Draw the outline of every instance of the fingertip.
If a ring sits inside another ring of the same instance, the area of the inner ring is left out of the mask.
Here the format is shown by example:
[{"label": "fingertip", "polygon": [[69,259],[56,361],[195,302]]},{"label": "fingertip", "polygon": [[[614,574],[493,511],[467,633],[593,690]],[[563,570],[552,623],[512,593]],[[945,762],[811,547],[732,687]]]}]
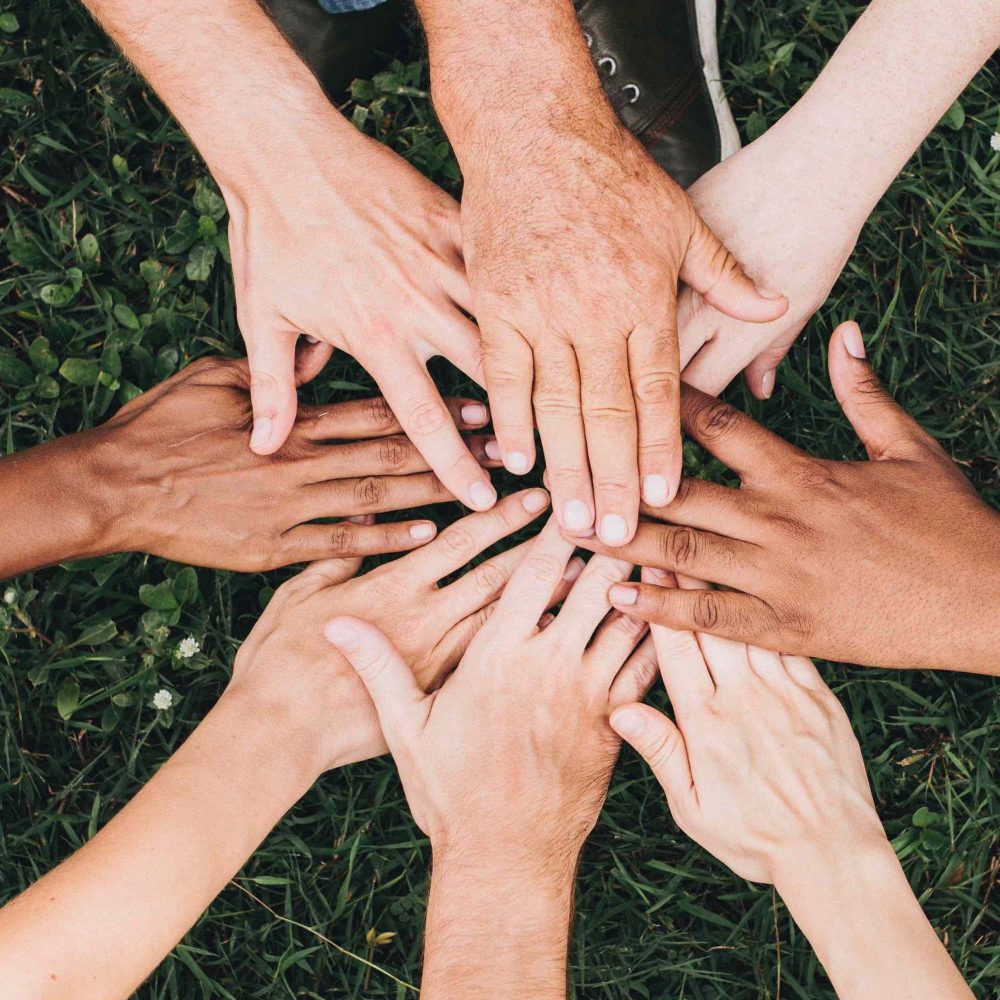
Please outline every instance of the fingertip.
[{"label": "fingertip", "polygon": [[839,337],[840,342],[846,352],[853,358],[857,360],[866,360],[866,353],[863,336],[859,325],[854,321],[846,321],[838,326],[834,332],[834,337]]},{"label": "fingertip", "polygon": [[485,511],[490,509],[497,503],[497,493],[490,480],[478,480],[472,484],[469,490],[468,504],[474,511]]},{"label": "fingertip", "polygon": [[437,526],[432,522],[426,521],[411,524],[408,530],[409,537],[416,542],[423,543],[431,540],[437,533]]},{"label": "fingertip", "polygon": [[635,585],[624,584],[616,584],[609,589],[608,598],[613,606],[626,612],[633,607],[637,603],[639,595],[639,589]]},{"label": "fingertip", "polygon": [[345,654],[356,653],[361,647],[361,635],[351,619],[345,617],[332,619],[326,623],[323,630],[325,638],[340,651]]},{"label": "fingertip", "polygon": [[523,475],[530,471],[534,464],[534,455],[528,452],[517,450],[503,452],[503,464],[507,471],[515,475]]},{"label": "fingertip", "polygon": [[633,703],[620,706],[613,710],[609,717],[609,723],[612,729],[624,740],[634,746],[643,743],[647,727],[646,714],[640,704]]}]

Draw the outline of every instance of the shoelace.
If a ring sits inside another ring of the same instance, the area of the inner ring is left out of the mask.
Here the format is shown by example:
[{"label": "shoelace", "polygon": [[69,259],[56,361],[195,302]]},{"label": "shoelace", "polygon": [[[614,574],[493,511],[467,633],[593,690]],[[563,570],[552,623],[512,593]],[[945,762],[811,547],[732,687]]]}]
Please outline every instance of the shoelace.
[{"label": "shoelace", "polygon": [[[594,40],[592,35],[585,31],[584,35],[586,43],[599,74],[605,74],[609,79],[615,77],[618,69],[618,64],[614,57],[608,54],[602,55],[594,51]],[[619,87],[620,92],[627,97],[627,104],[633,104],[641,97],[640,87],[634,83],[627,83]]]}]

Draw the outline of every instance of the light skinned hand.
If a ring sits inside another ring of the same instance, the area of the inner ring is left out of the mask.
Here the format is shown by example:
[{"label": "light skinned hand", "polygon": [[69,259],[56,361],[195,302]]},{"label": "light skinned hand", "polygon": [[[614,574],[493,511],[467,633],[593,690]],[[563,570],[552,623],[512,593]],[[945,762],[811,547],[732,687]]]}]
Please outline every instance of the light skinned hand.
[{"label": "light skinned hand", "polygon": [[[549,505],[547,492],[534,488],[505,497],[491,511],[472,514],[454,523],[423,548],[355,577],[360,561],[339,559],[316,562],[278,589],[237,655],[229,693],[255,703],[264,714],[280,714],[292,728],[318,734],[322,771],[387,752],[374,707],[358,675],[324,639],[322,624],[335,615],[363,615],[386,633],[407,658],[417,683],[432,689],[458,663],[470,642],[488,618],[498,597],[528,548],[527,542],[486,560],[443,588],[438,581],[462,569],[490,546],[527,526]],[[544,602],[546,606],[561,599],[570,584],[557,576]],[[583,567],[577,559],[567,567],[570,578]]]},{"label": "light skinned hand", "polygon": [[[242,571],[259,571],[302,561],[408,550],[426,543],[437,531],[432,521],[414,520],[376,526],[344,520],[333,524],[309,523],[321,518],[349,518],[454,500],[401,431],[402,427],[381,398],[302,408],[282,452],[264,458],[249,451],[246,444],[251,425],[250,378],[246,362],[205,357],[129,403],[103,426],[78,437],[94,476],[103,484],[109,537],[102,547],[106,551],[143,551],[176,561]],[[485,425],[488,410],[473,399],[443,402],[455,432]],[[483,465],[495,464],[485,454],[486,436],[469,440]]]},{"label": "light skinned hand", "polygon": [[438,690],[421,683],[404,654],[377,625],[359,616],[337,616],[326,627],[327,637],[352,664],[371,695],[417,824],[430,836],[437,864],[441,854],[457,854],[473,863],[488,865],[499,859],[537,873],[542,867],[572,873],[579,851],[601,808],[620,743],[606,722],[613,707],[642,696],[655,672],[649,650],[634,652],[645,627],[608,610],[607,586],[627,576],[631,565],[605,557],[592,559],[574,584],[558,615],[539,630],[539,623],[571,561],[574,545],[562,539],[551,520],[512,574],[494,613],[469,645],[458,667]]},{"label": "light skinned hand", "polygon": [[[663,788],[672,817],[680,829],[742,878],[774,885],[793,917],[815,949],[841,1000],[880,1000],[891,995],[923,1000],[971,1000],[971,993],[918,903],[876,813],[860,748],[845,711],[808,658],[783,655],[729,639],[653,625],[650,632],[675,719],[641,703],[619,706],[610,717],[611,726],[643,756]],[[668,582],[687,594],[708,593],[708,584],[667,573]]]},{"label": "light skinned hand", "polygon": [[[681,412],[686,433],[741,476],[739,491],[696,479],[685,479],[677,498],[666,508],[648,513],[663,520],[643,524],[631,545],[613,551],[642,564],[695,576],[726,586],[726,590],[690,592],[648,584],[616,586],[610,597],[615,606],[629,614],[656,623],[705,632],[823,658],[885,667],[929,667],[986,672],[999,670],[1000,608],[994,583],[1000,566],[1000,516],[983,503],[944,450],[885,393],[865,359],[861,332],[855,323],[844,323],[833,333],[829,348],[830,378],[838,400],[868,453],[869,461],[834,461],[813,457],[790,445],[736,409],[698,391],[685,388]],[[579,543],[600,552],[604,547],[591,538]]]},{"label": "light skinned hand", "polygon": [[463,243],[475,315],[481,328],[487,383],[495,430],[506,468],[523,474],[534,464],[534,426],[537,421],[557,515],[568,532],[585,535],[593,526],[604,543],[618,546],[634,536],[640,499],[657,508],[672,499],[682,470],[679,419],[679,354],[675,303],[680,279],[723,313],[751,322],[772,321],[786,312],[787,300],[773,293],[760,294],[735,259],[700,218],[690,200],[607,109],[610,117],[588,124],[588,136],[552,135],[521,150],[504,147],[503,169],[495,169],[493,157],[483,155],[463,162],[465,181],[461,211]]},{"label": "light skinned hand", "polygon": [[496,500],[495,489],[456,429],[446,404],[425,368],[430,357],[442,355],[475,382],[483,383],[478,329],[463,313],[471,302],[462,259],[458,207],[454,200],[387,147],[348,128],[330,162],[296,162],[288,184],[255,188],[248,195],[225,183],[222,187],[230,210],[230,237],[239,322],[251,367],[254,428],[250,447],[260,455],[272,454],[287,440],[296,414],[295,373],[296,343],[301,334],[318,342],[307,345],[305,365],[315,375],[337,348],[351,354],[374,378],[403,430],[451,493],[474,510],[488,509]]}]

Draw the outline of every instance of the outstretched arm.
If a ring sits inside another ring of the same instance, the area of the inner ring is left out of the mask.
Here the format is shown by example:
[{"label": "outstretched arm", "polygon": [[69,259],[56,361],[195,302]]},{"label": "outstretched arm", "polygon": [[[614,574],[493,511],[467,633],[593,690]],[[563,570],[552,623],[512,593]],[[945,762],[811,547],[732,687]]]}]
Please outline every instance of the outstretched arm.
[{"label": "outstretched arm", "polygon": [[698,212],[760,281],[781,288],[791,300],[788,312],[773,324],[747,324],[732,320],[690,290],[682,295],[678,309],[684,381],[715,395],[744,367],[750,389],[760,398],[772,394],[776,367],[811,315],[823,304],[848,258],[869,214],[918,146],[1000,43],[1000,1],[988,0],[874,0],[854,25],[821,73],[797,104],[759,139],[703,176],[688,192]]},{"label": "outstretched arm", "polygon": [[458,208],[452,199],[386,147],[360,133],[329,103],[317,82],[255,0],[180,0],[158,5],[139,0],[83,0],[169,106],[205,158],[227,201],[238,317],[253,375],[254,451],[267,455],[282,447],[295,416],[296,342],[301,333],[319,341],[301,351],[313,376],[338,347],[353,355],[373,376],[408,435],[453,494],[473,509],[489,509],[497,497],[488,479],[463,444],[425,367],[429,357],[442,354],[473,380],[481,380],[479,333],[461,310],[468,307],[468,292],[458,239]]}]

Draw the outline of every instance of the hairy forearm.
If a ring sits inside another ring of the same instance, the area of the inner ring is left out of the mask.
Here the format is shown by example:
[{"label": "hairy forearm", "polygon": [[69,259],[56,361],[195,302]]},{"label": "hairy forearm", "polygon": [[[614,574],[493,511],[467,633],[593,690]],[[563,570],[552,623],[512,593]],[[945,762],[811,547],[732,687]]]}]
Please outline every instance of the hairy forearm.
[{"label": "hairy forearm", "polygon": [[96,438],[93,432],[58,439],[0,460],[0,504],[6,512],[0,550],[0,579],[66,560],[103,554],[119,548],[121,522],[116,498],[108,493],[93,460]]},{"label": "hairy forearm", "polygon": [[511,0],[502,4],[484,0],[416,0],[428,40],[434,104],[461,161],[467,148],[530,148],[533,136],[542,133],[584,138],[596,143],[607,133],[621,130],[593,67],[570,0]]},{"label": "hairy forearm", "polygon": [[510,858],[506,864],[485,859],[477,852],[459,858],[435,851],[427,916],[424,964],[421,993],[425,1000],[448,1000],[460,996],[467,1000],[489,1000],[501,996],[509,1000],[559,1000],[566,996],[568,939],[572,912],[574,867],[562,864],[536,871]]},{"label": "hairy forearm", "polygon": [[183,746],[129,804],[91,842],[0,911],[0,980],[11,995],[28,1000],[85,1000],[130,995],[190,927],[283,814],[306,791],[318,771],[305,745],[296,740],[294,725],[279,734],[244,698],[225,696]]},{"label": "hairy forearm", "polygon": [[775,885],[794,918],[815,949],[841,1000],[882,1000],[887,997],[904,996],[911,1000],[967,1000],[973,996],[921,909],[887,840],[853,852],[805,852],[802,858],[789,865]]},{"label": "hairy forearm", "polygon": [[1000,0],[872,0],[807,93],[767,134],[767,143],[785,144],[787,171],[808,172],[810,183],[824,201],[846,208],[858,229],[904,164],[1000,43]]},{"label": "hairy forearm", "polygon": [[322,148],[325,159],[351,154],[352,140],[362,137],[329,103],[314,77],[255,0],[218,0],[208,5],[191,0],[173,0],[168,4],[151,4],[143,0],[84,0],[85,4],[166,103],[193,140],[227,195],[267,182],[273,171],[293,163],[298,171],[310,169],[308,150]]}]

